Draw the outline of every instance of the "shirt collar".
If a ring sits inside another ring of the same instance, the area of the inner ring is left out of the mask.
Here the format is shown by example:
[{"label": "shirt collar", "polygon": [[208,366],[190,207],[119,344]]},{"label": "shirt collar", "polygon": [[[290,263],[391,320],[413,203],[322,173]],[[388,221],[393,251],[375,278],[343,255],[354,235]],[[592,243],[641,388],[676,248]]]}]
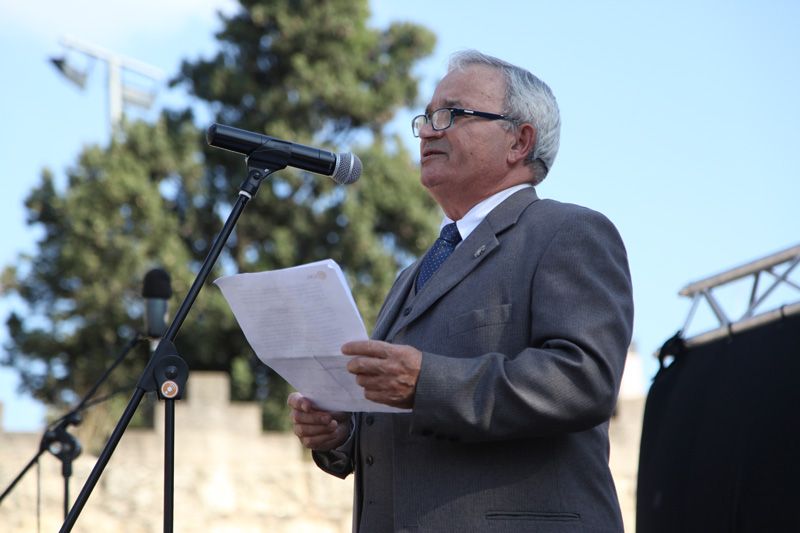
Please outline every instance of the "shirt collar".
[{"label": "shirt collar", "polygon": [[[513,186],[498,192],[480,202],[471,208],[460,220],[456,221],[456,224],[463,241],[469,236],[469,235],[484,219],[491,211],[511,195],[520,190],[526,188],[533,186],[528,183]],[[454,221],[445,216],[439,229]]]}]

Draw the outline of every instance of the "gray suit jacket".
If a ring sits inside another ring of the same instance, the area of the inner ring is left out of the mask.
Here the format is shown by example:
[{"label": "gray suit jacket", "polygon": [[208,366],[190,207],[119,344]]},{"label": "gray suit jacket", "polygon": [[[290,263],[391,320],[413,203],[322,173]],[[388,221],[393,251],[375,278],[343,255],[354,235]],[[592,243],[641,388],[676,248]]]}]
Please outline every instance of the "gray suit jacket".
[{"label": "gray suit jacket", "polygon": [[356,471],[354,529],[364,532],[400,531],[433,532],[623,531],[614,485],[608,466],[608,422],[614,409],[632,328],[633,306],[626,252],[617,231],[605,217],[586,208],[538,198],[533,188],[519,191],[497,206],[457,249],[416,296],[412,292],[419,261],[400,273],[381,310],[372,338],[414,346],[424,352],[412,414],[360,414],[353,439],[337,451],[313,454],[322,469],[341,477]]}]

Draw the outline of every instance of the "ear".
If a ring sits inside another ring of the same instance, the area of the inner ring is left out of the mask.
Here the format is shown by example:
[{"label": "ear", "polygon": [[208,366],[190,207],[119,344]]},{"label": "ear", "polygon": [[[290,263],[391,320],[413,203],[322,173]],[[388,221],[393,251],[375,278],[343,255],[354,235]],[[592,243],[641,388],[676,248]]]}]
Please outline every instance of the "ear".
[{"label": "ear", "polygon": [[509,164],[514,165],[520,161],[524,161],[535,145],[537,132],[531,124],[524,123],[513,130],[514,135],[513,142],[507,154],[507,160]]}]

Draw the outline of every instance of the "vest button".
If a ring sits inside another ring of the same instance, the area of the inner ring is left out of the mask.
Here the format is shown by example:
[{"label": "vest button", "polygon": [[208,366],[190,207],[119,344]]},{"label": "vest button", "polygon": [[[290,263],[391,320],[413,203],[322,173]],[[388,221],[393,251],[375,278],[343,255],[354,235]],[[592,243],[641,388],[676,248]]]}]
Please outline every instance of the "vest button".
[{"label": "vest button", "polygon": [[374,423],[374,416],[370,415],[368,415],[365,420],[365,421],[368,426],[372,426]]},{"label": "vest button", "polygon": [[365,461],[368,466],[372,466],[374,464],[374,460],[373,456],[369,455],[367,455],[365,459]]}]

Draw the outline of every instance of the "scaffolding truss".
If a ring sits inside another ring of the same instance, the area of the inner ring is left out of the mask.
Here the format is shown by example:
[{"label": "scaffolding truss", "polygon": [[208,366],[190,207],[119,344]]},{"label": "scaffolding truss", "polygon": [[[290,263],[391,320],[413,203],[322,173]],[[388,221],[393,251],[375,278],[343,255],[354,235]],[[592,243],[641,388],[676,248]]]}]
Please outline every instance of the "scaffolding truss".
[{"label": "scaffolding truss", "polygon": [[[684,337],[701,302],[706,302],[719,323],[717,328],[686,340],[687,345],[702,344],[753,327],[757,326],[800,311],[800,283],[793,281],[790,276],[800,262],[800,244],[688,285],[679,291],[679,295],[691,298],[692,302],[689,313],[679,336]],[[749,300],[745,311],[741,316],[735,317],[725,310],[713,291],[723,286],[748,277],[752,278]],[[798,302],[783,305],[777,309],[761,311],[762,305],[777,288],[788,288],[798,292]]]}]

